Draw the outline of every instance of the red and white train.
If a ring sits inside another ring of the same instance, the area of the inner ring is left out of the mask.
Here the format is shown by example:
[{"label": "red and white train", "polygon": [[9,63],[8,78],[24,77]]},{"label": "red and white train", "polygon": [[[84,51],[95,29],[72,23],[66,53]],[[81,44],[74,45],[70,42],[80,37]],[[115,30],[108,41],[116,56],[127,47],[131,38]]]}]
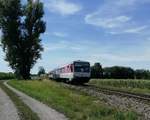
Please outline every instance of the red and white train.
[{"label": "red and white train", "polygon": [[77,83],[82,84],[80,83],[85,83],[89,82],[91,74],[90,65],[90,63],[85,61],[73,61],[72,63],[60,68],[54,70],[49,73],[49,77],[50,79],[59,80],[70,83]]}]

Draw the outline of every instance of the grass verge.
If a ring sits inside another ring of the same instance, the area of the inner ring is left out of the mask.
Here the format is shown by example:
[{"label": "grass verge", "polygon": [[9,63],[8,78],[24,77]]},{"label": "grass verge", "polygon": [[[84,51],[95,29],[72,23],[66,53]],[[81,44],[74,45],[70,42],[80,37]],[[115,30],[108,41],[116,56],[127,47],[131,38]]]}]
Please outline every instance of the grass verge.
[{"label": "grass verge", "polygon": [[119,80],[113,79],[94,79],[90,81],[89,84],[95,85],[99,87],[106,88],[114,89],[115,90],[119,90],[126,91],[134,93],[146,94],[150,95],[150,80],[136,80],[128,79],[130,80],[117,79]]},{"label": "grass verge", "polygon": [[104,102],[94,97],[92,97],[78,91],[72,90],[69,89],[62,86],[62,85],[52,81],[20,81],[14,80],[16,81],[10,81],[9,84],[10,85],[23,92],[36,99],[41,101],[51,107],[63,113],[71,120],[137,120],[137,114],[133,112],[128,111],[128,112],[121,111],[117,110],[116,109],[106,105]]},{"label": "grass verge", "polygon": [[20,100],[18,96],[12,91],[8,88],[1,82],[0,83],[0,88],[5,91],[6,94],[8,95],[15,105],[18,111],[18,114],[20,118],[20,120],[40,120],[36,113],[35,113],[25,104],[23,104],[25,103],[21,101],[23,100]]}]

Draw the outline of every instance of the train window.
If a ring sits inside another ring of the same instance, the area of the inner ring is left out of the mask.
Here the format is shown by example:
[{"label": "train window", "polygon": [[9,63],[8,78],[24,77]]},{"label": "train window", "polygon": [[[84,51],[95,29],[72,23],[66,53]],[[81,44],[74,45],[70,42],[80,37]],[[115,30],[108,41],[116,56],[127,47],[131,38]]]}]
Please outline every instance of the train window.
[{"label": "train window", "polygon": [[70,69],[72,73],[73,71],[73,66],[71,64]]},{"label": "train window", "polygon": [[82,66],[78,67],[80,66],[75,66],[75,72],[90,72],[90,67],[88,66]]},{"label": "train window", "polygon": [[74,69],[75,72],[90,72],[90,64],[86,62],[77,62],[73,65],[75,66]]}]

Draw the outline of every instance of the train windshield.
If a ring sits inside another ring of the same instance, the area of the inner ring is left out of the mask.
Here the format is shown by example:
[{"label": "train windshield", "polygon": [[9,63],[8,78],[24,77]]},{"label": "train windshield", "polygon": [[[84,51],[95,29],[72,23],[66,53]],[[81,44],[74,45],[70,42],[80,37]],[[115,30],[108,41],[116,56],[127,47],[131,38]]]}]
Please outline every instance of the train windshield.
[{"label": "train windshield", "polygon": [[90,64],[86,62],[75,62],[74,67],[74,71],[77,72],[90,72]]}]

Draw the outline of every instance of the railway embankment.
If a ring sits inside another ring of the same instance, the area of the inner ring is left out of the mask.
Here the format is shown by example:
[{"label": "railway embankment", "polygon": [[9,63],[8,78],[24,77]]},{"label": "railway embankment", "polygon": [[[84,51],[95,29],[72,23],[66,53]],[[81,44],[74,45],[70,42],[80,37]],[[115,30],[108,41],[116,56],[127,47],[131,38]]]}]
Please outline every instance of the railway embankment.
[{"label": "railway embankment", "polygon": [[119,109],[127,111],[132,110],[139,114],[140,115],[142,120],[149,120],[150,118],[150,99],[146,97],[145,99],[143,94],[143,96],[139,96],[134,94],[128,94],[124,92],[116,91],[108,89],[104,89],[89,85],[80,86],[72,85],[63,84],[65,87],[79,91],[81,91],[90,95],[98,98],[102,100],[106,101],[107,105],[109,105]]}]

